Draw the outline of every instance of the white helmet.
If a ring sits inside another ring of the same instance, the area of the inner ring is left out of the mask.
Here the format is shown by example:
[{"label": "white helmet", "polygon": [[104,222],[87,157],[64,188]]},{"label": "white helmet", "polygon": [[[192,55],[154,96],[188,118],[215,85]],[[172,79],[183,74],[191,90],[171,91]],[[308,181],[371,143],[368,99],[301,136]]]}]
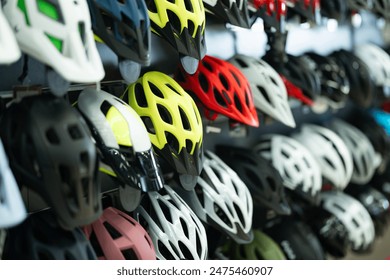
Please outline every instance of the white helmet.
[{"label": "white helmet", "polygon": [[[127,186],[131,186],[143,191],[158,190],[163,187],[163,178],[157,162],[147,130],[139,115],[127,104],[117,97],[102,90],[98,91],[92,88],[86,88],[79,94],[77,106],[79,110],[88,121],[98,147],[103,156],[100,171],[117,178]],[[124,193],[120,187],[121,194],[120,198],[124,203],[125,210],[132,211],[138,206],[130,196],[137,195],[140,199],[140,193]],[[124,200],[127,195],[127,202]]]},{"label": "white helmet", "polygon": [[344,142],[352,155],[354,167],[352,175],[351,182],[363,185],[369,182],[372,178],[375,172],[376,168],[380,165],[381,161],[380,155],[376,153],[374,148],[372,144],[365,134],[355,127],[339,119],[335,119],[330,125],[330,128],[337,134],[339,135]]},{"label": "white helmet", "polygon": [[18,46],[14,35],[12,30],[9,25],[2,11],[1,4],[0,5],[0,64],[8,64],[12,63],[16,61],[20,58],[21,54],[21,52]]},{"label": "white helmet", "polygon": [[349,239],[352,244],[352,250],[365,250],[373,243],[375,236],[375,230],[373,222],[368,212],[360,202],[354,198],[344,193],[336,191],[327,192],[321,193],[320,198],[322,207],[337,217],[344,225],[348,231]]},{"label": "white helmet", "polygon": [[25,207],[17,184],[13,174],[8,164],[8,160],[6,156],[2,142],[0,140],[0,229],[5,228],[12,227],[20,223],[25,219],[27,215]]},{"label": "white helmet", "polygon": [[273,166],[279,171],[283,179],[285,187],[298,192],[305,197],[311,199],[316,199],[322,187],[322,181],[321,172],[318,163],[309,151],[301,144],[295,140],[293,138],[281,135],[265,135],[254,148],[255,152],[271,161]]},{"label": "white helmet", "polygon": [[3,7],[4,13],[15,32],[16,38],[22,51],[33,57],[41,62],[50,66],[65,79],[71,82],[97,82],[104,78],[104,71],[102,63],[96,47],[91,26],[90,14],[86,0],[68,1],[70,0],[44,1],[28,1],[6,0]]},{"label": "white helmet", "polygon": [[347,147],[341,138],[331,130],[320,126],[307,124],[303,126],[298,134],[293,135],[293,137],[306,147],[312,154],[318,163],[323,176],[337,188],[342,190],[347,186],[351,178],[353,170],[353,164],[352,157]]},{"label": "white helmet", "polygon": [[156,251],[157,259],[162,260],[177,260],[181,259],[196,260],[204,260],[207,258],[208,250],[207,238],[205,229],[202,223],[190,208],[171,187],[166,185],[160,192],[150,192],[146,194],[140,206],[135,211],[135,216],[143,227],[147,230],[153,242],[154,247]]},{"label": "white helmet", "polygon": [[228,166],[218,157],[210,151],[206,151],[204,163],[202,172],[193,191],[178,190],[179,194],[183,198],[202,221],[212,226],[231,237],[236,243],[243,244],[250,243],[253,239],[252,225],[253,207],[253,200],[248,188],[242,180],[238,177],[237,173]]},{"label": "white helmet", "polygon": [[364,44],[357,47],[355,51],[355,55],[361,59],[368,67],[370,71],[372,79],[377,86],[390,86],[390,56],[384,50],[377,46],[373,44]]},{"label": "white helmet", "polygon": [[290,127],[295,127],[295,121],[288,103],[288,99],[287,90],[283,81],[279,74],[268,64],[264,61],[260,59],[256,59],[248,56],[240,55],[236,55],[228,61],[236,66],[246,77],[250,84],[254,99],[255,107],[262,112]]}]

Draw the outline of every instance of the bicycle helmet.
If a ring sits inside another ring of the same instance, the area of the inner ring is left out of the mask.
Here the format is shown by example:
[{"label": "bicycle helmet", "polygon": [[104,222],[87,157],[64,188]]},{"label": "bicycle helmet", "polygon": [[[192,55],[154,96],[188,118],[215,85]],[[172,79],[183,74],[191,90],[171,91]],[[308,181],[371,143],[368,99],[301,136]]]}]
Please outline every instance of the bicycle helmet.
[{"label": "bicycle helmet", "polygon": [[374,243],[375,231],[373,222],[368,212],[360,202],[354,198],[344,193],[335,191],[328,191],[320,194],[322,208],[336,216],[344,225],[347,228],[350,242],[353,250],[358,251],[365,251]]},{"label": "bicycle helmet", "polygon": [[[369,185],[381,192],[390,202],[390,166],[388,165],[385,170],[382,174],[375,174],[372,180]],[[390,210],[388,213],[388,217],[390,218]]]},{"label": "bicycle helmet", "polygon": [[361,59],[367,65],[375,85],[378,86],[390,86],[390,56],[382,49],[376,45],[367,43],[362,45],[357,46],[355,50],[355,55]]},{"label": "bicycle helmet", "polygon": [[305,54],[310,57],[316,64],[316,70],[319,74],[320,79],[321,83],[321,95],[326,98],[329,104],[334,107],[338,108],[345,105],[350,92],[350,83],[347,76],[343,66],[337,64],[336,60],[330,56],[323,56],[318,54],[312,53]]},{"label": "bicycle helmet", "polygon": [[3,255],[3,260],[96,260],[96,256],[93,249],[80,228],[75,228],[71,230],[65,230],[56,224],[53,216],[47,215],[46,211],[31,215],[19,226],[9,229],[5,243]]},{"label": "bicycle helmet", "polygon": [[325,1],[320,1],[320,6],[321,15],[327,18],[333,19],[337,20],[338,23],[345,23],[348,17],[348,3],[344,0],[329,0]]},{"label": "bicycle helmet", "polygon": [[[115,96],[101,90],[99,91],[91,88],[87,88],[80,93],[77,105],[79,110],[87,119],[101,155],[102,164],[99,170],[111,176],[117,177],[124,186],[120,187],[119,191],[124,193],[127,186],[139,191],[160,190],[163,186],[163,179],[160,168],[154,154],[150,139],[144,124],[141,119],[131,107],[123,101]],[[134,204],[131,200],[126,201],[126,197],[121,197],[124,208],[128,211],[134,210],[138,205]],[[139,192],[136,196],[140,196]]]},{"label": "bicycle helmet", "polygon": [[375,232],[377,236],[383,235],[388,224],[388,216],[390,209],[390,203],[388,199],[384,194],[374,188],[369,185],[355,185],[347,188],[346,193],[350,195],[359,201],[363,205],[370,215],[375,227]]},{"label": "bicycle helmet", "polygon": [[280,73],[284,76],[291,82],[303,91],[304,95],[311,100],[315,101],[321,93],[321,82],[319,74],[315,70],[315,63],[311,59],[306,56],[299,56],[287,55],[288,60],[280,69]]},{"label": "bicycle helmet", "polygon": [[247,244],[236,244],[233,240],[229,240],[224,244],[220,250],[220,253],[227,257],[231,260],[286,260],[285,256],[279,245],[270,237],[264,233],[259,230],[253,230],[254,239],[251,243]]},{"label": "bicycle helmet", "polygon": [[141,204],[135,211],[135,216],[143,227],[148,231],[156,251],[157,259],[162,260],[176,260],[180,259],[195,260],[203,260],[207,258],[208,250],[206,231],[202,223],[189,207],[170,186],[166,185],[160,192],[150,192],[145,195]]},{"label": "bicycle helmet", "polygon": [[13,103],[4,113],[1,120],[1,137],[10,162],[10,166],[20,187],[24,186],[36,192],[54,211],[61,226],[67,229],[91,223],[101,215],[100,185],[97,179],[98,167],[98,161],[96,149],[87,126],[78,112],[64,100],[50,95],[24,97],[19,103]]},{"label": "bicycle helmet", "polygon": [[[129,103],[132,108],[139,114],[146,127],[151,141],[157,154],[168,162],[169,166],[181,175],[189,175],[187,179],[191,182],[185,186],[190,189],[194,187],[197,179],[193,176],[198,176],[202,170],[203,148],[203,132],[202,121],[197,107],[193,99],[170,77],[160,72],[148,72],[141,77],[138,81],[130,86],[122,99]],[[195,178],[192,181],[191,176]]]},{"label": "bicycle helmet", "polygon": [[247,0],[202,0],[206,11],[210,13],[224,21],[229,23],[233,25],[245,28],[250,28],[249,17],[248,5]]},{"label": "bicycle helmet", "polygon": [[12,63],[16,61],[20,58],[21,54],[21,52],[19,48],[12,30],[9,25],[2,11],[2,8],[0,4],[0,64],[8,64]]},{"label": "bicycle helmet", "polygon": [[386,170],[390,157],[390,140],[383,127],[378,124],[375,120],[370,114],[365,112],[364,114],[352,114],[351,119],[352,124],[365,134],[371,143],[375,150],[381,157],[381,162],[376,171],[378,173],[382,173]]},{"label": "bicycle helmet", "polygon": [[24,203],[23,202],[20,191],[13,174],[9,166],[9,163],[2,143],[0,139],[0,229],[5,228],[12,227],[20,223],[25,219],[27,215]]},{"label": "bicycle helmet", "polygon": [[372,0],[366,1],[368,0],[347,0],[348,6],[353,10],[368,10],[372,8]]},{"label": "bicycle helmet", "polygon": [[98,259],[113,260],[156,260],[156,254],[151,239],[143,227],[131,217],[115,208],[109,207],[104,210],[102,216],[95,222],[83,228],[84,233],[94,249]]},{"label": "bicycle helmet", "polygon": [[22,51],[43,63],[51,67],[65,79],[72,82],[97,82],[104,78],[104,71],[102,63],[94,41],[93,34],[91,28],[90,16],[88,6],[86,0],[68,1],[69,0],[47,1],[40,1],[10,0],[4,2],[3,11],[15,33],[17,40]]},{"label": "bicycle helmet", "polygon": [[351,99],[359,106],[367,108],[372,104],[375,97],[375,87],[370,75],[370,71],[367,65],[358,57],[351,52],[346,50],[340,50],[330,54],[336,59],[335,61],[341,65],[345,70],[347,76],[350,82],[350,91],[349,95]]},{"label": "bicycle helmet", "polygon": [[230,167],[235,171],[248,188],[251,193],[253,199],[254,205],[261,206],[274,210],[276,214],[285,215],[289,215],[291,211],[289,204],[288,204],[284,190],[283,181],[278,171],[263,158],[246,149],[228,146],[218,145],[216,148],[217,155]]},{"label": "bicycle helmet", "polygon": [[234,171],[229,167],[211,151],[205,152],[205,158],[203,170],[193,191],[178,190],[178,194],[182,197],[200,219],[231,238],[237,243],[242,244],[249,243],[253,240],[252,226],[253,204],[251,195],[247,187]]},{"label": "bicycle helmet", "polygon": [[91,14],[92,26],[94,33],[104,42],[121,58],[132,60],[146,66],[150,64],[150,56],[149,52],[150,46],[150,24],[147,7],[143,0],[129,1],[92,0],[87,0]]},{"label": "bicycle helmet", "polygon": [[302,127],[299,133],[292,135],[295,139],[306,147],[312,154],[318,163],[323,177],[329,181],[335,188],[342,190],[347,186],[351,178],[353,170],[353,162],[352,157],[346,145],[340,137],[332,131],[326,128],[317,125],[305,124]]},{"label": "bicycle helmet", "polygon": [[262,18],[266,26],[269,26],[275,28],[280,32],[284,33],[285,23],[285,18],[287,13],[286,0],[266,0],[268,1],[260,0],[249,0],[248,5],[249,13],[251,17],[251,24],[252,26],[258,17]]},{"label": "bicycle helmet", "polygon": [[354,169],[352,173],[351,182],[354,183],[363,185],[369,182],[372,178],[375,172],[376,168],[380,165],[381,159],[380,155],[376,153],[373,146],[367,136],[363,134],[360,130],[353,126],[339,119],[336,119],[331,122],[329,126],[343,141],[352,156]]},{"label": "bicycle helmet", "polygon": [[264,157],[271,162],[274,167],[278,170],[283,180],[284,186],[292,190],[304,198],[314,203],[316,203],[320,189],[321,191],[322,184],[321,171],[318,164],[315,159],[305,147],[297,141],[289,137],[281,135],[266,135],[261,138],[259,142],[254,148],[255,153]]},{"label": "bicycle helmet", "polygon": [[372,0],[372,11],[382,17],[386,19],[389,19],[390,17],[390,1],[388,0]]},{"label": "bicycle helmet", "polygon": [[325,251],[331,255],[337,258],[344,258],[348,252],[350,248],[349,236],[347,228],[344,225],[336,216],[320,208],[314,210],[313,217],[309,222],[309,224],[316,235]]},{"label": "bicycle helmet", "polygon": [[377,109],[373,109],[369,111],[371,115],[380,126],[386,131],[387,135],[390,135],[390,113],[387,112],[382,110]]},{"label": "bicycle helmet", "polygon": [[288,96],[298,100],[302,102],[302,103],[306,105],[311,106],[313,105],[313,100],[308,97],[304,94],[302,89],[295,85],[283,75],[280,75],[286,87]]},{"label": "bicycle helmet", "polygon": [[262,112],[290,127],[295,127],[295,121],[288,103],[288,97],[286,87],[278,73],[267,63],[264,60],[252,58],[248,56],[240,55],[236,55],[230,59],[229,62],[238,68],[245,76],[249,82],[253,95],[255,107]]},{"label": "bicycle helmet", "polygon": [[249,82],[243,74],[234,66],[230,63],[218,58],[206,55],[200,64],[197,72],[193,75],[189,75],[179,68],[176,73],[175,78],[178,82],[186,91],[199,100],[203,105],[205,110],[205,114],[207,118],[213,121],[217,118],[218,114],[223,115],[235,121],[251,126],[258,127],[259,123],[257,114]]},{"label": "bicycle helmet", "polygon": [[276,223],[270,227],[264,229],[264,232],[272,238],[280,247],[288,260],[325,260],[325,253],[317,237],[308,225],[292,217],[286,216],[278,223]]},{"label": "bicycle helmet", "polygon": [[288,16],[291,17],[291,15],[299,15],[302,21],[311,21],[315,23],[315,24],[319,24],[321,19],[321,15],[320,11],[321,7],[320,0],[286,0],[286,3],[289,9],[288,10]]},{"label": "bicycle helmet", "polygon": [[168,41],[182,56],[188,56],[200,60],[203,58],[206,53],[205,32],[205,9],[201,0],[177,0],[173,1],[169,0],[147,0],[146,3],[149,11],[149,15],[151,23],[151,31]]}]

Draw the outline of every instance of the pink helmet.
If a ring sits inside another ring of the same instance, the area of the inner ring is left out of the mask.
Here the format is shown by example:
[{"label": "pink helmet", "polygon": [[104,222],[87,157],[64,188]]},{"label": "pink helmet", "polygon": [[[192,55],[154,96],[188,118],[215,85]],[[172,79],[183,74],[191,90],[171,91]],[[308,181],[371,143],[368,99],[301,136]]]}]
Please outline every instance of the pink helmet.
[{"label": "pink helmet", "polygon": [[104,210],[102,216],[93,223],[83,228],[83,230],[94,249],[98,259],[103,260],[156,260],[156,255],[154,247],[149,235],[142,226],[131,217],[115,208],[109,207]]}]

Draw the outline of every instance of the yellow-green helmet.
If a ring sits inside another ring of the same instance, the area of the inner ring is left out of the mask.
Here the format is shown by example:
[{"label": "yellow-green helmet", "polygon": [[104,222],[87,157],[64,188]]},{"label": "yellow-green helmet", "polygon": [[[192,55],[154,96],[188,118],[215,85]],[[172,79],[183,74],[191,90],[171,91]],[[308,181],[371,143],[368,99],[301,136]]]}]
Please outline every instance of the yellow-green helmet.
[{"label": "yellow-green helmet", "polygon": [[229,259],[234,260],[286,260],[285,256],[278,244],[267,235],[259,230],[253,230],[254,238],[252,242],[248,244],[238,244],[232,240],[228,240],[222,247],[219,252]]},{"label": "yellow-green helmet", "polygon": [[189,175],[187,179],[191,181],[188,188],[193,189],[196,183],[196,178],[191,178],[199,176],[202,169],[203,157],[203,131],[202,122],[199,111],[193,99],[182,88],[179,84],[170,77],[160,72],[153,71],[145,74],[135,83],[129,86],[127,93],[122,98],[139,114],[145,125],[152,143],[157,154],[168,162],[171,167],[180,175]]},{"label": "yellow-green helmet", "polygon": [[205,11],[202,0],[147,0],[148,13],[150,18],[152,31],[169,42],[182,56],[188,56],[200,60],[205,56],[206,50],[204,34],[205,30]]}]

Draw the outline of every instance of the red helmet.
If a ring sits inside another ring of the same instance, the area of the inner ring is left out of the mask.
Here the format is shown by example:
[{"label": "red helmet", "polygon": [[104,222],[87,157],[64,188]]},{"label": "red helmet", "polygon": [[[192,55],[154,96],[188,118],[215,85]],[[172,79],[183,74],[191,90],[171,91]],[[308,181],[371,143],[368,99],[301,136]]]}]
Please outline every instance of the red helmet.
[{"label": "red helmet", "polygon": [[299,14],[303,17],[309,20],[316,22],[318,24],[320,20],[320,0],[286,0],[287,5],[292,8],[292,10]]},{"label": "red helmet", "polygon": [[258,127],[259,122],[253,99],[253,97],[248,80],[235,66],[221,59],[210,56],[206,56],[201,62],[196,73],[193,76],[187,73],[180,67],[176,73],[175,77],[179,84],[190,94],[197,97],[204,106],[206,117],[211,120],[215,120],[220,113],[234,120],[251,126]]},{"label": "red helmet", "polygon": [[92,245],[99,260],[156,260],[156,253],[152,242],[148,234],[142,226],[131,217],[115,208],[109,207],[104,210],[102,216],[93,223],[83,228],[85,234]]},{"label": "red helmet", "polygon": [[271,26],[278,29],[282,29],[284,25],[285,17],[287,13],[287,8],[285,0],[249,0],[248,5],[252,20],[252,25],[257,17],[261,17],[267,25]]}]

